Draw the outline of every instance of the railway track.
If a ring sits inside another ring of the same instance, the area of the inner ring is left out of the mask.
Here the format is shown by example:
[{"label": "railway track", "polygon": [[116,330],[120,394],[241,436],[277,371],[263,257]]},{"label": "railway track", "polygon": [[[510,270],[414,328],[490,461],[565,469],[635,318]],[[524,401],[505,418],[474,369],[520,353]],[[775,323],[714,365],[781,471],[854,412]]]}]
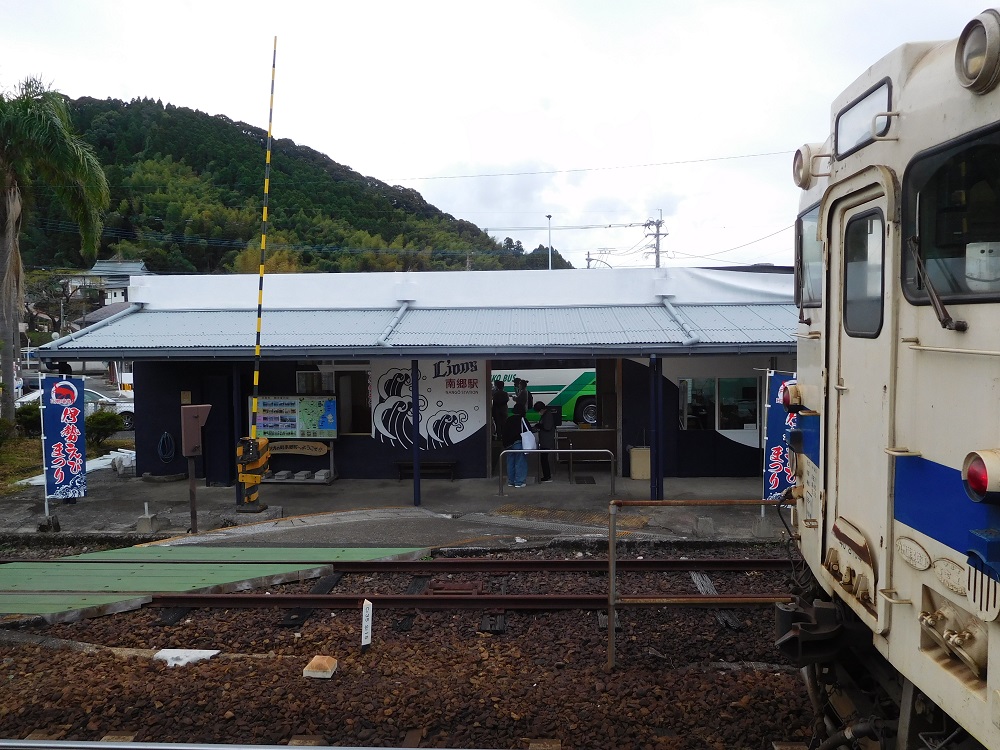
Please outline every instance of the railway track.
[{"label": "railway track", "polygon": [[[157,598],[156,606],[72,623],[22,626],[19,637],[91,644],[99,649],[53,651],[41,643],[0,644],[0,737],[27,737],[41,716],[62,728],[65,741],[90,741],[115,732],[130,733],[137,744],[151,740],[205,744],[286,745],[294,738],[312,738],[314,744],[361,747],[527,748],[533,746],[578,750],[613,747],[647,747],[668,750],[722,746],[761,747],[807,736],[811,722],[809,705],[796,674],[771,645],[772,616],[761,600],[780,588],[788,561],[712,554],[683,560],[672,546],[667,557],[648,547],[618,563],[617,574],[625,598],[648,599],[650,606],[620,606],[616,619],[619,667],[606,672],[608,560],[570,550],[548,549],[509,557],[332,564],[320,579],[272,586],[250,592]],[[182,667],[167,667],[153,655],[163,649],[217,649],[216,658]],[[314,655],[338,658],[338,669],[329,680],[305,679],[302,672]],[[370,649],[361,650],[359,605],[366,597],[376,605]],[[482,628],[500,616],[505,627]],[[716,618],[721,611],[734,615],[728,624]],[[330,594],[311,593],[322,581]],[[707,595],[706,577],[720,593]],[[203,596],[216,597],[218,606],[206,606]],[[744,599],[746,606],[725,603],[733,598]]]}]

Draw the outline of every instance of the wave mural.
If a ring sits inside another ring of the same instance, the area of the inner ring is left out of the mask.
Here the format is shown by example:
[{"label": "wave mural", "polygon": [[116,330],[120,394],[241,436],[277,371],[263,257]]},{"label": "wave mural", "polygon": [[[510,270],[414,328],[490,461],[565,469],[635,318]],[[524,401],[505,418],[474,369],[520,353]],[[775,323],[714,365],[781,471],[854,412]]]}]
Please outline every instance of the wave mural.
[{"label": "wave mural", "polygon": [[[425,367],[418,371],[418,406],[420,413],[419,438],[421,450],[434,450],[454,445],[470,437],[486,425],[488,394],[485,389],[486,379],[477,374],[485,372],[484,363],[474,360],[456,363],[446,360],[421,364]],[[372,379],[375,384],[372,407],[372,436],[384,444],[405,448],[413,448],[411,371],[409,363],[397,362],[372,365]]]}]

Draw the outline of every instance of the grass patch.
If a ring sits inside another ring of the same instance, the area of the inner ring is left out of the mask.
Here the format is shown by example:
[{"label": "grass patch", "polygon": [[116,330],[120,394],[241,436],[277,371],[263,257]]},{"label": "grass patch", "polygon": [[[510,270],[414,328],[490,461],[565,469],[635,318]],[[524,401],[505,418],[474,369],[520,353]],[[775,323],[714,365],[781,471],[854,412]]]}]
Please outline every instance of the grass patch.
[{"label": "grass patch", "polygon": [[5,443],[0,454],[0,495],[10,494],[21,488],[13,483],[39,474],[42,470],[42,457],[40,440],[35,438],[12,438]]},{"label": "grass patch", "polygon": [[[41,442],[40,438],[26,438],[16,437],[6,442],[0,452],[0,496],[12,494],[23,489],[23,485],[15,485],[17,481],[39,475],[43,472]],[[87,460],[99,457],[117,449],[125,449],[134,450],[134,440],[106,440],[99,449],[87,448]]]}]

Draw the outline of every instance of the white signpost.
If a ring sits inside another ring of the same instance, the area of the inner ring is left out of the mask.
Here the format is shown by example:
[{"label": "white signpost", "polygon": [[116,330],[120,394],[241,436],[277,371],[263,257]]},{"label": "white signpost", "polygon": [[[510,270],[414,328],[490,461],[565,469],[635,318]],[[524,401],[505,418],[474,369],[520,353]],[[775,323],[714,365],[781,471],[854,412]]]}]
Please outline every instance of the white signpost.
[{"label": "white signpost", "polygon": [[362,616],[362,626],[361,645],[363,654],[370,646],[371,640],[373,609],[372,603],[366,599],[363,601]]}]

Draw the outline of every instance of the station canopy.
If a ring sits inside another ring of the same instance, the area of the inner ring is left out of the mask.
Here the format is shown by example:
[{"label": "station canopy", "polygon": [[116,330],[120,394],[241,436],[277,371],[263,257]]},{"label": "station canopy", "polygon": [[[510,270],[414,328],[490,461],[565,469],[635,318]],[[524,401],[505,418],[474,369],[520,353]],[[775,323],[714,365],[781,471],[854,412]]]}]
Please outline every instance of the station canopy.
[{"label": "station canopy", "polygon": [[[674,354],[794,353],[798,313],[793,300],[793,276],[784,268],[754,266],[737,269],[664,268],[655,269],[545,270],[266,275],[262,291],[261,354],[263,360],[454,357],[523,358],[643,357]],[[244,360],[253,357],[257,329],[258,277],[254,275],[146,276],[130,277],[127,309],[39,348],[42,360]]]}]

